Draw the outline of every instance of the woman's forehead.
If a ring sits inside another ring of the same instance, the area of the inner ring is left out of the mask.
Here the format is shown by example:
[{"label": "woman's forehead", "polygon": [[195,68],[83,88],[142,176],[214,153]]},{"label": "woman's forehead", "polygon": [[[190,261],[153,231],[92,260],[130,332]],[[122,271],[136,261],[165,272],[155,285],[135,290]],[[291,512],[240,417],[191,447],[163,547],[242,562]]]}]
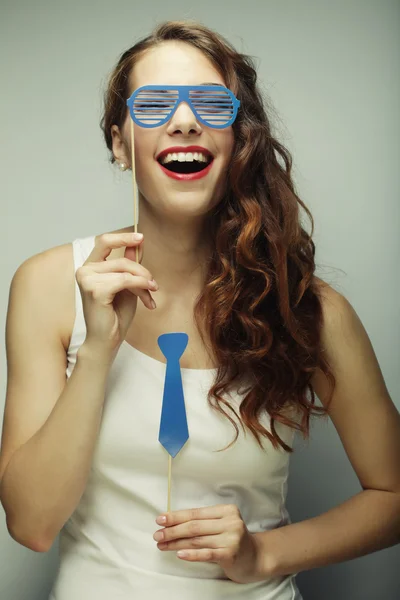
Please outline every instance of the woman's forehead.
[{"label": "woman's forehead", "polygon": [[182,42],[178,43],[167,42],[146,51],[137,62],[131,71],[130,80],[132,91],[145,85],[203,85],[206,81],[226,85],[224,79],[212,63],[200,50]]}]

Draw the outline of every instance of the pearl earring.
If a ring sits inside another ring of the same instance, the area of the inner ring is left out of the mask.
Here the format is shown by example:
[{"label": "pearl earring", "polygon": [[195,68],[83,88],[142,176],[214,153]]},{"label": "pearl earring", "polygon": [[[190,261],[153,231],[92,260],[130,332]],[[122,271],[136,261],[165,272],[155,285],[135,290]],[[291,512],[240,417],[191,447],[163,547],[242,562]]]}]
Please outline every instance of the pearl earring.
[{"label": "pearl earring", "polygon": [[121,171],[125,171],[127,169],[127,165],[126,167],[125,163],[121,163],[120,162],[119,167]]}]

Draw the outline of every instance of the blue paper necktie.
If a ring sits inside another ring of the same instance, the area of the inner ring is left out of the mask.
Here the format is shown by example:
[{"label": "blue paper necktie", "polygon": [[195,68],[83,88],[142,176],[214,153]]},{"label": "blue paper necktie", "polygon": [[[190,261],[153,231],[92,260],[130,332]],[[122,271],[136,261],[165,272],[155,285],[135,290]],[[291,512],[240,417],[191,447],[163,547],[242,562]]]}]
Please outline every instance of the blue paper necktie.
[{"label": "blue paper necktie", "polygon": [[159,435],[159,441],[171,456],[174,458],[189,438],[183,390],[179,360],[185,349],[188,343],[188,334],[180,332],[178,333],[168,333],[160,335],[157,340],[160,348],[167,360]]}]

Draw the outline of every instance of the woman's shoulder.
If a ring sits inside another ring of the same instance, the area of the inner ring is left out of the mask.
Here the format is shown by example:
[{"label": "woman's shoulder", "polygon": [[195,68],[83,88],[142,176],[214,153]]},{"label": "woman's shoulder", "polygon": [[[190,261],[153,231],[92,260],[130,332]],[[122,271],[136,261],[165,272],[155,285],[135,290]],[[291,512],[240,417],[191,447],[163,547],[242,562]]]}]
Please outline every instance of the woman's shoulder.
[{"label": "woman's shoulder", "polygon": [[[32,271],[45,283],[49,276],[54,277],[56,283],[62,285],[63,281],[68,278],[68,273],[74,275],[73,264],[73,242],[69,242],[48,248],[29,257],[18,267],[17,271],[27,273]],[[101,232],[92,236],[87,235],[87,238],[93,237],[94,242],[102,235],[109,233],[120,233],[133,230],[133,227],[127,227],[119,229]]]},{"label": "woman's shoulder", "polygon": [[19,266],[14,274],[13,279],[27,277],[33,278],[37,282],[37,286],[46,291],[50,289],[54,291],[58,291],[63,287],[63,283],[66,279],[65,274],[72,271],[73,260],[72,243],[70,242],[48,248],[33,255],[23,261]]},{"label": "woman's shoulder", "polygon": [[343,296],[342,294],[328,283],[320,278],[314,275],[313,280],[314,289],[320,298],[323,305],[335,299],[338,299]]},{"label": "woman's shoulder", "polygon": [[[42,284],[50,277],[55,284],[62,287],[63,283],[67,285],[71,278],[70,274],[74,280],[73,241],[48,248],[28,258],[19,266],[18,270],[24,270],[24,272],[35,271],[38,276],[42,278]],[[133,227],[127,227],[119,229],[102,232],[93,235],[89,235],[80,239],[93,238],[94,242],[102,235],[109,233],[120,233],[133,230]]]},{"label": "woman's shoulder", "polygon": [[71,330],[73,326],[74,312],[73,261],[72,243],[65,243],[41,251],[24,260],[15,271],[11,283],[11,288],[16,281],[25,282],[19,289],[35,289],[35,297],[39,300],[44,312],[56,325],[65,348],[65,334],[72,320]]},{"label": "woman's shoulder", "polygon": [[[73,248],[72,241],[51,247],[37,253],[24,260],[17,269],[12,280],[24,278],[29,281],[35,281],[35,288],[41,297],[41,301],[47,314],[56,314],[61,339],[65,349],[68,348],[75,320],[75,270]],[[93,236],[95,241],[97,237],[105,233],[117,233],[132,230],[132,226],[116,230],[101,232]],[[116,258],[113,250],[108,258]]]},{"label": "woman's shoulder", "polygon": [[313,276],[313,282],[315,286],[317,286],[318,291],[326,290],[326,289],[330,288],[329,284],[320,278],[314,275]]}]

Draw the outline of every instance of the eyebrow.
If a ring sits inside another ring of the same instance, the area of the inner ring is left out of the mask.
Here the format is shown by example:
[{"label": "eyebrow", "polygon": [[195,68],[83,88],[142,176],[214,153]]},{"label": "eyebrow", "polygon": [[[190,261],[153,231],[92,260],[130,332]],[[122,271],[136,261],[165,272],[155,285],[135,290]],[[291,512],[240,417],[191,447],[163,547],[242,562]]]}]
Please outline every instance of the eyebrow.
[{"label": "eyebrow", "polygon": [[[168,90],[172,88],[173,90],[174,86],[169,84],[167,89],[159,88],[161,89],[151,90],[147,90],[146,94],[153,95],[157,95],[160,93],[169,93]],[[225,87],[225,85],[220,83],[212,82],[203,82],[205,83],[198,84],[196,84],[201,86],[204,85],[211,86],[213,85],[218,86]],[[147,86],[142,86],[145,87]]]},{"label": "eyebrow", "polygon": [[223,84],[214,82],[206,82],[204,83],[199,84],[202,85],[215,85],[225,87]]}]

